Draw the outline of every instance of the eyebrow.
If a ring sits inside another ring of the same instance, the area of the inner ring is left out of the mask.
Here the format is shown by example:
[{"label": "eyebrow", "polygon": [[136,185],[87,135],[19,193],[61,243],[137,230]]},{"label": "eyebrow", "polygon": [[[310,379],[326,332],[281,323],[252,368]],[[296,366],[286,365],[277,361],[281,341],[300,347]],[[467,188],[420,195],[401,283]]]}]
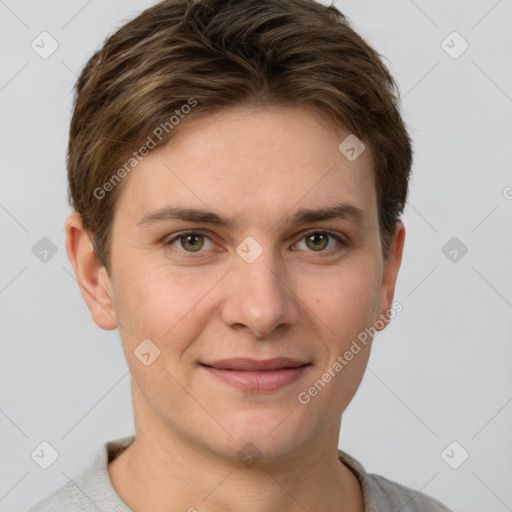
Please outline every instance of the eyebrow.
[{"label": "eyebrow", "polygon": [[[146,213],[136,224],[141,228],[154,224],[176,220],[184,221],[201,224],[211,224],[227,228],[232,230],[239,224],[233,219],[205,210],[190,208],[186,208],[170,206]],[[368,223],[367,214],[360,208],[354,205],[347,203],[340,203],[330,207],[317,209],[300,209],[296,211],[291,219],[291,224],[298,224],[311,223],[335,219],[345,219],[354,221],[358,223]]]}]

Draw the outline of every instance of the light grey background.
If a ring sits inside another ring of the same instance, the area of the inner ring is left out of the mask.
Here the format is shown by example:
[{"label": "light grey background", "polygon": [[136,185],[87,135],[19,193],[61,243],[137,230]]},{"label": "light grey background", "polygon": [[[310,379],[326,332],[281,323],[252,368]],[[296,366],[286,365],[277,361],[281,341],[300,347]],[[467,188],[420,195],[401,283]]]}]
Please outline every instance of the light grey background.
[{"label": "light grey background", "polygon": [[[387,329],[376,337],[369,367],[358,393],[343,417],[340,447],[360,460],[368,471],[383,475],[440,499],[456,512],[504,512],[512,510],[512,194],[512,75],[512,0],[435,0],[343,0],[336,3],[357,29],[384,57],[401,88],[403,113],[415,143],[415,161],[409,203],[403,219],[408,233],[395,298],[405,306]],[[77,475],[89,464],[102,442],[134,433],[128,373],[117,332],[104,332],[94,324],[77,288],[65,251],[63,225],[69,211],[66,201],[65,158],[73,85],[86,60],[107,36],[154,1],[26,1],[0,0],[1,68],[0,82],[2,186],[0,190],[0,218],[2,238],[0,292],[2,339],[0,362],[0,512],[24,510]],[[60,454],[55,463],[44,471],[31,459],[31,452],[47,440]],[[45,30],[60,44],[51,56],[43,60],[30,45]],[[31,250],[43,236],[55,243],[58,252],[44,264]],[[453,263],[441,250],[455,236],[468,248],[468,253]],[[459,460],[462,448],[470,455],[458,469],[451,469],[440,454],[455,440],[462,447],[448,452],[452,465]],[[451,32],[457,31],[470,47],[455,59],[465,42]]]}]

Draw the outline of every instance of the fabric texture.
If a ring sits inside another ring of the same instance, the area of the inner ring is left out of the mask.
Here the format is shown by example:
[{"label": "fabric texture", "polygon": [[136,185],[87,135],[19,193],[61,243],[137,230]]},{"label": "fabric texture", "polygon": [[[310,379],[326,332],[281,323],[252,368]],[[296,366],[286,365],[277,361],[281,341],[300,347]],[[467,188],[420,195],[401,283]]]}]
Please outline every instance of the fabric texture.
[{"label": "fabric texture", "polygon": [[[109,462],[113,459],[135,440],[133,435],[104,443],[98,451],[93,462],[76,480],[69,482],[42,501],[33,506],[28,512],[98,512],[132,512],[119,496],[112,485],[107,468]],[[364,500],[365,512],[451,512],[446,506],[425,494],[399,484],[379,475],[367,473],[360,463],[342,450],[338,450],[338,457],[356,476],[361,484]]]}]

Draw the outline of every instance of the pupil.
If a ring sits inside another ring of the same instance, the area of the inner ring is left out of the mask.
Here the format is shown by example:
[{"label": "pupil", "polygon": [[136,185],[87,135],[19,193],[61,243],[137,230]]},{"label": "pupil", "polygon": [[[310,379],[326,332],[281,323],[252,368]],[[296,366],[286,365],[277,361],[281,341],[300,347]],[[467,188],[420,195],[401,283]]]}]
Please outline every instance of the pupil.
[{"label": "pupil", "polygon": [[[185,245],[190,245],[190,248],[194,250],[197,250],[201,248],[202,244],[198,244],[196,240],[200,237],[197,235],[186,235],[185,237],[186,241]],[[194,243],[193,241],[195,238],[196,242]],[[192,243],[191,241],[192,239]]]},{"label": "pupil", "polygon": [[[314,247],[324,247],[325,245],[325,239],[326,239],[325,235],[321,234],[313,234],[311,235],[310,235],[309,239],[313,244]],[[322,238],[319,241],[318,238]]]}]

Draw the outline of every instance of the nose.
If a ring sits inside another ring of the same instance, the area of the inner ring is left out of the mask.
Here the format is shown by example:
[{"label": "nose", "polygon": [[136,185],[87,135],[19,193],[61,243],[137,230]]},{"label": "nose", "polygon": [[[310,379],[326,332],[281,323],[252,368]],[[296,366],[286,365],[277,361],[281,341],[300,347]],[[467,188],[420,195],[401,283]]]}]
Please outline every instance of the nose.
[{"label": "nose", "polygon": [[226,299],[223,304],[222,315],[223,322],[232,329],[247,330],[257,338],[269,337],[278,328],[283,329],[296,323],[299,317],[299,301],[289,282],[288,274],[283,265],[270,250],[263,250],[262,254],[254,261],[250,263],[241,258],[236,262],[228,277],[229,281],[226,292]]}]

